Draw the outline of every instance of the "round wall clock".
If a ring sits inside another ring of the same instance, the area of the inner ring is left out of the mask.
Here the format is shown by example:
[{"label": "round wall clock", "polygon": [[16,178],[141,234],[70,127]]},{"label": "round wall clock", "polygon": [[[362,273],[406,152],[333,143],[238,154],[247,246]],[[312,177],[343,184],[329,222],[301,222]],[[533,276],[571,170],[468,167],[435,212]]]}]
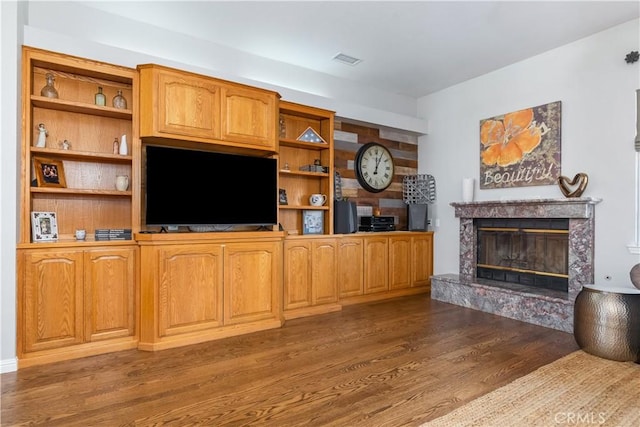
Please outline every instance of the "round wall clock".
[{"label": "round wall clock", "polygon": [[394,163],[393,158],[389,150],[379,143],[370,142],[362,146],[357,152],[354,166],[357,179],[361,186],[367,191],[376,193],[384,190],[390,185],[393,180],[394,172]]}]

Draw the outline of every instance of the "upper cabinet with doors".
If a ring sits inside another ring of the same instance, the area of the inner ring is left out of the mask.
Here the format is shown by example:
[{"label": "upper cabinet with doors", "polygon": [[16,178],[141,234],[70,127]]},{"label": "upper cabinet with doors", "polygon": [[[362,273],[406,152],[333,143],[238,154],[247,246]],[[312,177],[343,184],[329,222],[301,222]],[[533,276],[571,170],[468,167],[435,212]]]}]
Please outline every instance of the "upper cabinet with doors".
[{"label": "upper cabinet with doors", "polygon": [[140,75],[141,137],[165,140],[177,140],[217,144],[221,148],[226,148],[236,151],[242,151],[246,149],[275,153],[277,149],[277,116],[279,95],[274,92],[153,64],[138,65]]},{"label": "upper cabinet with doors", "polygon": [[[313,229],[314,234],[333,234],[334,163],[333,135],[334,131],[334,112],[318,108],[306,106],[281,100],[279,112],[279,166],[280,170],[279,177],[280,187],[283,193],[281,201],[279,218],[284,230],[296,234],[304,234],[305,230],[303,217],[306,210],[313,217],[313,211],[322,213],[315,219],[322,218],[322,228]],[[321,194],[326,196],[326,202],[320,206],[311,205],[309,198],[313,194]]]}]

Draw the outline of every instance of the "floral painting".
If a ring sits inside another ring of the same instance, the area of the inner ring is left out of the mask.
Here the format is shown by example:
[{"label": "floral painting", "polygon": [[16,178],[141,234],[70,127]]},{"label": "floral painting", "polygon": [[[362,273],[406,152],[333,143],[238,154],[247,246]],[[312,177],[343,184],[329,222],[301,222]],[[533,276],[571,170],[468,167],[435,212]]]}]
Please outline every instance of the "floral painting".
[{"label": "floral painting", "polygon": [[555,185],[561,172],[561,101],[550,103],[486,119],[480,121],[480,176],[479,181],[481,189],[503,188],[546,185]]}]

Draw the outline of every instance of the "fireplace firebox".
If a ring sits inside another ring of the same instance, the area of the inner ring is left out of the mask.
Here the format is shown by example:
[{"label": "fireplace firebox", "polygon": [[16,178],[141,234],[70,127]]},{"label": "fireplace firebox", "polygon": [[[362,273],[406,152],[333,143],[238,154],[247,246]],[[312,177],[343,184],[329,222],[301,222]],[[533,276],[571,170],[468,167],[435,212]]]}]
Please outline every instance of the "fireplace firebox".
[{"label": "fireplace firebox", "polygon": [[474,220],[477,233],[477,269],[476,273],[478,278],[521,284],[533,287],[550,289],[568,292],[568,248],[569,220],[565,218],[537,219],[533,218],[478,218]]}]

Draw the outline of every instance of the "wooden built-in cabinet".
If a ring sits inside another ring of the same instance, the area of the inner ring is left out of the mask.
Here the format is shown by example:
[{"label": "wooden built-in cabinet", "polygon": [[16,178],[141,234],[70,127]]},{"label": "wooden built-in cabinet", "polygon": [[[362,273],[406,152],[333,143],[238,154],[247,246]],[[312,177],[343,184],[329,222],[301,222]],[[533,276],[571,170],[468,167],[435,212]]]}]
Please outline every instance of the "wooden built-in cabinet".
[{"label": "wooden built-in cabinet", "polygon": [[[93,237],[97,228],[139,229],[139,147],[137,113],[137,71],[133,69],[24,46],[22,53],[22,104],[21,185],[17,280],[18,326],[17,332],[19,367],[130,348],[137,346],[137,247],[133,241],[97,242]],[[34,242],[31,229],[31,215],[34,211],[55,213],[58,232],[56,241]],[[37,181],[34,159],[44,164],[55,164],[59,169],[58,183],[52,185]],[[46,74],[52,74],[57,97],[42,96],[41,90],[46,84]],[[123,134],[128,142],[127,154],[114,153],[114,140],[121,141]],[[127,190],[117,190],[115,184],[117,175],[128,175],[130,184]],[[112,100],[119,90],[128,102],[126,108],[113,108]],[[43,124],[47,132],[45,147],[37,147],[39,124]],[[106,98],[106,105],[97,105],[94,98],[100,87]],[[87,238],[75,240],[75,229],[85,229]]]},{"label": "wooden built-in cabinet", "polygon": [[187,233],[149,234],[138,236],[141,252],[141,330],[139,348],[145,350],[158,350],[282,326],[281,306],[282,294],[282,233],[239,232],[235,233],[201,233],[196,237]]},{"label": "wooden built-in cabinet", "polygon": [[344,305],[428,292],[432,268],[433,232],[398,232],[364,233],[324,236],[288,236],[284,243],[284,317],[288,319],[339,310]]},{"label": "wooden built-in cabinet", "polygon": [[153,64],[138,65],[140,76],[140,96],[141,110],[140,137],[159,140],[188,141],[199,143],[215,144],[217,148],[229,150],[259,150],[273,153],[277,152],[277,113],[279,97],[277,93],[201,75]]},{"label": "wooden built-in cabinet", "polygon": [[[406,232],[333,235],[334,163],[334,112],[279,100],[278,93],[152,64],[140,65],[137,70],[24,46],[19,240],[17,247],[17,350],[20,367],[132,348],[153,351],[277,327],[287,319],[339,310],[343,305],[428,291],[432,272],[432,233]],[[204,233],[141,233],[144,222],[143,147],[146,143],[278,158],[278,186],[286,192],[287,203],[279,206],[281,230]],[[46,242],[33,242],[30,216],[33,211],[56,213],[59,238]],[[67,185],[35,185],[34,166],[35,158],[61,165]],[[134,241],[95,241],[95,229],[132,229]],[[322,212],[324,233],[304,235],[303,212]],[[58,98],[41,96],[46,74],[53,74]],[[48,133],[45,147],[36,147],[38,124],[43,123]],[[324,206],[310,206],[309,195],[319,193],[328,196]],[[323,141],[310,142],[297,140],[310,127]],[[114,184],[118,175],[129,175],[129,189],[117,190]],[[120,91],[127,101],[127,108],[113,108],[112,99]],[[117,146],[124,134],[128,144],[127,154],[120,154]],[[107,105],[96,105],[95,96],[101,86]],[[86,229],[86,240],[75,240],[76,229]],[[300,170],[315,163],[325,167],[323,171]]]},{"label": "wooden built-in cabinet", "polygon": [[340,310],[342,306],[338,305],[337,272],[337,258],[338,254],[336,238],[317,237],[291,237],[284,241],[284,313],[285,319],[289,319]]},{"label": "wooden built-in cabinet", "polygon": [[[324,234],[333,234],[334,165],[333,135],[334,131],[334,112],[284,101],[280,101],[279,108],[279,129],[280,133],[279,146],[279,185],[286,193],[287,205],[280,205],[279,217],[280,223],[285,231],[297,234],[303,234],[303,210],[315,210],[323,212]],[[305,142],[297,139],[310,127],[322,138],[325,142]],[[324,206],[311,206],[309,199],[311,194],[324,194],[328,198]],[[302,166],[313,165],[317,161],[322,166],[326,167],[326,171],[314,171],[300,170]]]},{"label": "wooden built-in cabinet", "polygon": [[124,245],[113,245],[99,248],[66,246],[61,248],[46,244],[43,249],[21,249],[18,253],[18,283],[20,308],[18,312],[18,356],[21,367],[137,347],[137,246],[132,244]]},{"label": "wooden built-in cabinet", "polygon": [[379,233],[358,233],[354,235],[334,235],[338,242],[338,276],[340,304],[352,304],[380,299],[426,292],[430,291],[430,278],[433,273],[432,261],[433,241],[433,232],[396,231]]}]

